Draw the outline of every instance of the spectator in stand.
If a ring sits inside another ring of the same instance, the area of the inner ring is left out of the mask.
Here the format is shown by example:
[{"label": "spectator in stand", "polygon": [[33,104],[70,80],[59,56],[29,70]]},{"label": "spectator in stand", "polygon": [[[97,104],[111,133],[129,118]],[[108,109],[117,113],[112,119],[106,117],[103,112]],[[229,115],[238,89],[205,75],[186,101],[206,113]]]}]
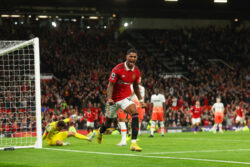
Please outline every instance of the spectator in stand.
[{"label": "spectator in stand", "polygon": [[[210,26],[201,28],[169,30],[149,30],[135,32],[140,34],[153,43],[155,48],[147,48],[139,43],[144,39],[135,39],[133,40],[140,56],[145,61],[138,61],[143,77],[142,83],[146,90],[145,101],[149,101],[153,91],[153,86],[158,85],[159,88],[165,90],[163,94],[166,98],[165,125],[172,126],[190,126],[190,116],[187,112],[190,106],[194,105],[196,100],[201,100],[201,104],[207,117],[204,116],[202,122],[205,126],[209,122],[213,123],[209,106],[213,104],[217,95],[220,95],[224,104],[234,106],[238,104],[246,111],[245,116],[247,121],[250,114],[250,101],[248,88],[249,74],[249,60],[248,56],[250,52],[250,28],[245,28],[235,29],[231,27],[218,28]],[[48,26],[30,25],[15,25],[8,21],[3,20],[0,30],[1,35],[0,39],[28,40],[32,35],[40,37],[41,59],[41,73],[51,73],[56,77],[50,81],[41,82],[43,114],[43,128],[54,119],[58,121],[58,117],[61,113],[66,119],[71,114],[77,112],[79,116],[84,107],[85,109],[89,102],[98,104],[102,111],[104,111],[106,92],[107,78],[111,67],[124,59],[123,56],[128,47],[128,42],[135,31],[124,32],[117,41],[113,38],[114,34],[114,30],[109,29],[103,30],[82,30],[71,23],[65,23],[65,25],[56,29],[52,29]],[[30,99],[25,98],[30,88],[28,83],[22,82],[22,87],[17,89],[21,97],[16,101],[14,93],[7,93],[9,90],[1,88],[0,94],[1,110],[10,110],[19,105],[24,107],[31,108],[29,103]],[[160,52],[156,54],[162,54],[175,59],[184,67],[187,73],[185,76],[188,80],[181,78],[162,78],[158,75],[169,70],[169,69],[157,62],[155,50]],[[222,64],[215,67],[208,60],[216,57],[224,60],[232,69]],[[26,116],[21,114],[15,113],[18,118],[17,124],[22,129],[26,123],[28,128],[31,125],[20,120]],[[0,76],[8,77],[7,73],[1,71]],[[147,110],[147,115],[151,115],[151,111]],[[174,111],[172,106],[177,106]],[[158,64],[153,67],[152,64]],[[73,109],[69,107],[73,105]]]}]

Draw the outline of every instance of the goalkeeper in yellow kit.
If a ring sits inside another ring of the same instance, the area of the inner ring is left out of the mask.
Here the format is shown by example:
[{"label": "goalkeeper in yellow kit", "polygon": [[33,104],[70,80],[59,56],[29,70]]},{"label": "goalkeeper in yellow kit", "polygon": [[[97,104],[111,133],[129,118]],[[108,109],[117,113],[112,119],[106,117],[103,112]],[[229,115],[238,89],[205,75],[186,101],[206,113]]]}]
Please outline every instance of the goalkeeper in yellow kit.
[{"label": "goalkeeper in yellow kit", "polygon": [[88,137],[75,132],[69,131],[61,131],[66,128],[66,125],[67,123],[72,121],[72,118],[62,120],[53,122],[48,125],[47,126],[42,138],[45,139],[47,144],[51,146],[58,146],[69,145],[69,143],[64,143],[63,140],[65,140],[67,138],[72,136],[82,140],[87,140],[91,142],[93,139],[95,135],[95,133]]}]

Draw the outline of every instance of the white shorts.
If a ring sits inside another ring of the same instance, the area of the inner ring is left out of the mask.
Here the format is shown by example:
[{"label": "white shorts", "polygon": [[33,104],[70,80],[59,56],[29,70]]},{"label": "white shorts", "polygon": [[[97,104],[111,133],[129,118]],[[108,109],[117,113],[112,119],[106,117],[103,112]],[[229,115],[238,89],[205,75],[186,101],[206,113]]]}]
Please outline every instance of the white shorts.
[{"label": "white shorts", "polygon": [[87,121],[87,127],[95,128],[94,127],[94,122],[91,122]]},{"label": "white shorts", "polygon": [[196,124],[201,122],[201,119],[199,118],[192,118],[192,124]]},{"label": "white shorts", "polygon": [[243,117],[241,117],[237,115],[236,120],[237,121],[241,123],[242,125],[244,122],[244,121]]},{"label": "white shorts", "polygon": [[116,102],[114,105],[109,105],[107,102],[106,105],[105,109],[106,113],[105,116],[108,118],[116,118],[117,116],[117,111],[120,107],[123,111],[124,110],[129,106],[132,104],[136,104],[130,99],[132,98],[128,97],[124,99]]}]

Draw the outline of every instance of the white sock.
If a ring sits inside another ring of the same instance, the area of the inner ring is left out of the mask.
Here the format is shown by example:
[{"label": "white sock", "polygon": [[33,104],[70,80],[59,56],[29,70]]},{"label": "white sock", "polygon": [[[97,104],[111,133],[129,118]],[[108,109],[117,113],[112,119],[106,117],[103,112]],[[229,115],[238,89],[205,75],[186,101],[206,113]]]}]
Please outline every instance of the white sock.
[{"label": "white sock", "polygon": [[216,133],[217,128],[217,124],[214,124],[213,129],[214,133]]},{"label": "white sock", "polygon": [[121,130],[121,134],[122,140],[120,141],[124,144],[126,144],[126,140],[127,128],[125,122],[119,122],[119,123]]},{"label": "white sock", "polygon": [[136,143],[136,139],[132,139],[131,142],[132,143]]},{"label": "white sock", "polygon": [[138,135],[141,135],[141,122],[139,122],[139,128]]},{"label": "white sock", "polygon": [[222,132],[222,124],[220,122],[219,127],[219,131]]},{"label": "white sock", "polygon": [[154,135],[155,123],[155,121],[151,121],[151,135]]},{"label": "white sock", "polygon": [[164,122],[162,120],[160,123],[161,133],[163,136],[165,131],[163,130],[165,130],[164,127]]}]

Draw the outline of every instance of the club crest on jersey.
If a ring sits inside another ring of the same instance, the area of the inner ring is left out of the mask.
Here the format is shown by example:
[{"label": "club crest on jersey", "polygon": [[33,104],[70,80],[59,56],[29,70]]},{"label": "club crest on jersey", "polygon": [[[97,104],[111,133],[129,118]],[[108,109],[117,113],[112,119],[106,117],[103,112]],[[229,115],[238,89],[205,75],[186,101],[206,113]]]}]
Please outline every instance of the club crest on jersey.
[{"label": "club crest on jersey", "polygon": [[123,79],[125,76],[126,75],[122,75]]},{"label": "club crest on jersey", "polygon": [[136,74],[133,74],[132,77],[133,80],[136,79]]}]

